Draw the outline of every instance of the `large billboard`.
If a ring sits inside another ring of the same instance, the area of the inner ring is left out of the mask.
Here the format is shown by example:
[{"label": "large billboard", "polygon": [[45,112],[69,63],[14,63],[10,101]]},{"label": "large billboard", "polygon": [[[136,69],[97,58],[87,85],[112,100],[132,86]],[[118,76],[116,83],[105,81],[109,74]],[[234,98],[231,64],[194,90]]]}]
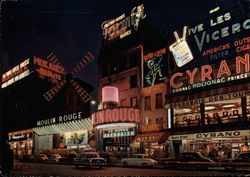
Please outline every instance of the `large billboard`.
[{"label": "large billboard", "polygon": [[[178,38],[177,32],[174,33],[175,39],[172,43],[169,48],[172,53],[172,58],[175,64],[169,69],[170,74],[169,77],[170,93],[176,93],[193,89],[206,87],[235,81],[245,79],[250,77],[249,68],[250,35],[250,28],[249,3],[245,2],[246,4],[237,5],[229,9],[222,10],[218,7],[215,12],[210,15],[211,16],[199,24],[193,26],[189,26],[183,34],[187,33],[187,36]],[[173,46],[180,43],[180,39],[186,42],[185,46],[182,45],[174,51]],[[191,56],[187,59],[188,54]],[[183,50],[179,48],[183,46]]]},{"label": "large billboard", "polygon": [[[218,63],[222,60],[229,60],[235,58],[236,56],[243,55],[250,49],[250,26],[249,7],[249,3],[245,2],[246,3],[239,4],[229,9],[221,9],[219,8],[206,19],[200,23],[193,25],[188,26],[187,31],[186,30],[187,35],[185,39],[188,45],[182,48],[185,49],[190,48],[193,57],[192,61],[181,64],[177,63],[178,59],[172,51],[174,61],[176,68],[172,70],[172,72],[181,71],[203,65],[207,64],[211,64]],[[183,29],[178,30],[180,31],[174,32],[179,34],[181,37],[176,39],[176,34],[172,35],[173,40],[171,41],[172,45],[183,39],[181,33],[184,33]]]}]

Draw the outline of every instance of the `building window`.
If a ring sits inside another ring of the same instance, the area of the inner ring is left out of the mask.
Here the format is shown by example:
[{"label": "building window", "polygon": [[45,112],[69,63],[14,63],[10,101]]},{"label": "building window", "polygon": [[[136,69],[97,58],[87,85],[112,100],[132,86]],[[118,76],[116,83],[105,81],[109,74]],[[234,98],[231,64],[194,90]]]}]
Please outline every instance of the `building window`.
[{"label": "building window", "polygon": [[162,93],[158,93],[160,94],[156,94],[156,108],[162,108],[163,106],[163,101],[162,97],[163,99]]},{"label": "building window", "polygon": [[148,125],[151,125],[152,123],[152,119],[148,119]]},{"label": "building window", "polygon": [[134,88],[138,87],[137,82],[137,75],[134,75],[130,77],[130,88]]},{"label": "building window", "polygon": [[124,100],[121,100],[121,106],[126,106],[126,99],[122,99]]},{"label": "building window", "polygon": [[137,107],[137,97],[131,97],[130,102],[131,107]]},{"label": "building window", "polygon": [[163,122],[163,118],[161,117],[157,118],[156,119],[156,124],[162,124]]},{"label": "building window", "polygon": [[145,99],[145,110],[151,110],[151,96],[146,96]]}]

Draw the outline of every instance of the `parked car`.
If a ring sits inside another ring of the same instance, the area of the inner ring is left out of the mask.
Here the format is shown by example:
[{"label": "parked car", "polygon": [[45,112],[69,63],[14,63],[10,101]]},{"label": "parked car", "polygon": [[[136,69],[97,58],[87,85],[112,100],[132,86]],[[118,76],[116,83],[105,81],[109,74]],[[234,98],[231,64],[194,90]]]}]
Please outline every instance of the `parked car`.
[{"label": "parked car", "polygon": [[63,157],[59,154],[49,154],[48,156],[48,160],[46,161],[51,162],[59,162],[59,160]]},{"label": "parked car", "polygon": [[74,161],[75,167],[78,168],[80,167],[78,166],[92,167],[96,167],[96,166],[101,168],[106,165],[106,163],[105,159],[100,157],[100,155],[96,152],[85,152],[80,154],[79,158],[75,158]]},{"label": "parked car", "polygon": [[235,158],[222,160],[218,163],[220,163],[220,166],[225,167],[225,170],[232,170],[239,169],[243,170],[248,169],[249,171],[250,167],[250,151],[246,151],[248,152],[243,152],[241,153],[237,156]]},{"label": "parked car", "polygon": [[40,155],[36,155],[34,161],[37,162],[44,162],[48,160],[48,156],[45,154],[38,154]]},{"label": "parked car", "polygon": [[25,162],[30,163],[31,162],[35,162],[35,156],[33,155],[23,155],[23,157],[18,160],[21,162]]},{"label": "parked car", "polygon": [[179,168],[190,168],[201,169],[205,170],[214,165],[214,161],[206,157],[205,157],[198,152],[184,152],[182,153],[181,153],[176,157],[176,161],[178,165]]},{"label": "parked car", "polygon": [[152,167],[156,165],[157,163],[157,161],[151,158],[145,154],[134,154],[132,157],[128,158],[123,158],[122,157],[121,162],[123,166],[123,167],[134,166],[135,166]]},{"label": "parked car", "polygon": [[73,162],[75,161],[73,160],[79,156],[75,153],[73,154],[69,154],[64,156],[59,159],[59,162],[65,163],[68,162]]}]

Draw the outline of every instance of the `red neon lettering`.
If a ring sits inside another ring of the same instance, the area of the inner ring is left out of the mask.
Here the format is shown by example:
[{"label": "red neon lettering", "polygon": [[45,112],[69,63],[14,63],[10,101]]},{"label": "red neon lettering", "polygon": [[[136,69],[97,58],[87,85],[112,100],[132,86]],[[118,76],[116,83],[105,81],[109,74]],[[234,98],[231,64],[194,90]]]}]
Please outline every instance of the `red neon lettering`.
[{"label": "red neon lettering", "polygon": [[231,73],[229,68],[225,60],[222,60],[220,66],[217,76],[217,78],[219,78],[224,74],[228,75],[226,76],[231,76]]},{"label": "red neon lettering", "polygon": [[241,69],[241,65],[242,67],[241,62],[245,67],[245,72],[249,72],[250,63],[249,62],[249,54],[245,54],[245,58],[243,58],[239,56],[236,57],[236,73],[239,74],[243,72]]},{"label": "red neon lettering", "polygon": [[176,73],[173,75],[172,76],[170,79],[170,85],[174,88],[178,88],[182,87],[184,83],[182,82],[178,83],[180,84],[175,84],[174,81],[177,76],[181,77],[182,75],[183,77],[183,73]]},{"label": "red neon lettering", "polygon": [[191,72],[190,70],[186,70],[187,75],[188,73],[189,78],[189,82],[190,84],[194,84],[194,77],[198,70],[198,68],[196,68]]},{"label": "red neon lettering", "polygon": [[119,119],[119,110],[118,109],[114,109],[112,112],[113,122],[117,122]]},{"label": "red neon lettering", "polygon": [[212,67],[209,65],[205,65],[201,67],[201,81],[205,81],[206,77],[208,80],[212,80],[211,74],[212,72]]},{"label": "red neon lettering", "polygon": [[139,116],[139,110],[135,110],[135,122],[139,122],[140,121]]}]

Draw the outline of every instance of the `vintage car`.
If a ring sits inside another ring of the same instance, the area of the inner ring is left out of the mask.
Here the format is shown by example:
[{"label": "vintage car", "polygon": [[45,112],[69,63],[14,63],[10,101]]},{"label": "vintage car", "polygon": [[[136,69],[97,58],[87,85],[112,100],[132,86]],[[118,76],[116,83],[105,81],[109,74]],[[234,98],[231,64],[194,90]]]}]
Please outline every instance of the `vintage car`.
[{"label": "vintage car", "polygon": [[104,158],[101,158],[99,154],[96,152],[84,152],[79,155],[79,157],[74,159],[74,164],[76,168],[79,168],[79,166],[92,167],[98,167],[103,168],[101,167],[106,166],[106,162]]},{"label": "vintage car", "polygon": [[243,152],[239,154],[239,155],[234,158],[230,159],[221,160],[219,163],[221,167],[225,167],[225,170],[249,170],[250,168],[250,151],[246,151],[248,152]]},{"label": "vintage car", "polygon": [[182,153],[181,153],[177,156],[174,158],[168,158],[164,159],[159,162],[159,165],[165,168],[170,168],[187,169],[185,168],[192,169],[200,169],[205,170],[209,168],[210,167],[214,166],[214,161],[204,156],[197,152],[184,152]]},{"label": "vintage car", "polygon": [[149,158],[150,157],[145,154],[134,154],[132,157],[128,158],[123,158],[122,157],[121,162],[123,166],[123,167],[134,166],[151,167],[155,166],[156,164],[157,166],[157,161],[153,159]]}]

